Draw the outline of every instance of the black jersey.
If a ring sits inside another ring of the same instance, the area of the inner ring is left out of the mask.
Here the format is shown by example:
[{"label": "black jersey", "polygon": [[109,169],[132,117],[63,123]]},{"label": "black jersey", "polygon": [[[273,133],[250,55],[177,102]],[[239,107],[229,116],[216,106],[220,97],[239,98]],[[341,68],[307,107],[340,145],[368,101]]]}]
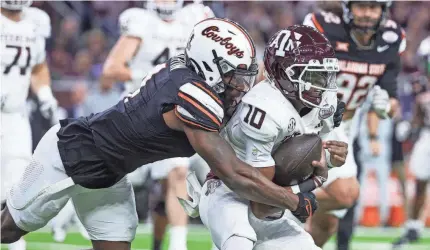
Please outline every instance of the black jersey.
[{"label": "black jersey", "polygon": [[126,174],[145,164],[168,158],[179,157],[189,157],[195,153],[184,132],[172,130],[164,123],[163,114],[174,109],[177,116],[188,125],[209,131],[219,131],[224,114],[222,102],[216,93],[197,74],[186,67],[183,57],[174,57],[165,64],[157,66],[153,74],[144,79],[144,86],[109,109],[91,116],[65,120],[61,121],[61,128],[58,134],[59,139],[58,146],[67,174],[73,178],[75,182],[89,188],[101,188],[111,186]]},{"label": "black jersey", "polygon": [[399,25],[395,22],[391,20],[387,20],[384,25],[377,32],[372,42],[369,46],[365,47],[358,46],[354,41],[350,33],[348,26],[344,23],[342,18],[330,12],[325,12],[321,12],[308,14],[305,18],[304,24],[314,27],[326,36],[331,43],[336,52],[336,56],[339,60],[340,67],[340,71],[337,75],[337,80],[339,89],[338,95],[346,104],[346,110],[354,110],[360,106],[364,101],[370,89],[375,85],[379,85],[389,93],[390,97],[396,97],[397,84],[396,79],[400,69],[400,54],[405,50],[406,44],[405,34]]}]

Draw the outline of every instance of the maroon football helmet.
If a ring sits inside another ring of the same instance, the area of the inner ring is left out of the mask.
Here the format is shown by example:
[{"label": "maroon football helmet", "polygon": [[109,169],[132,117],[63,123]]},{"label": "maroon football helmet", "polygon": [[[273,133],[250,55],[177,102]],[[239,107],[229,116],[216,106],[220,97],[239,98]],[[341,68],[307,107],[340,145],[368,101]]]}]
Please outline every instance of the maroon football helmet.
[{"label": "maroon football helmet", "polygon": [[275,84],[286,97],[301,100],[306,106],[313,107],[320,107],[323,91],[337,91],[336,80],[336,74],[339,70],[338,61],[335,57],[335,53],[333,48],[327,38],[322,34],[312,27],[304,25],[295,25],[279,31],[271,37],[268,44],[265,49],[264,57],[265,73],[267,78]]}]

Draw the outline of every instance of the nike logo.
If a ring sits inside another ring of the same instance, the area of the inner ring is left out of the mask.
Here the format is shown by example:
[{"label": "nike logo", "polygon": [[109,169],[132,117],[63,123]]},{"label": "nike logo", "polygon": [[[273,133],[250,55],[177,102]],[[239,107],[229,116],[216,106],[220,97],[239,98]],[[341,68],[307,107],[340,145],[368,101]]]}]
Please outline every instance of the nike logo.
[{"label": "nike logo", "polygon": [[378,46],[377,48],[377,52],[381,53],[382,52],[388,49],[389,47],[389,45],[384,45],[386,46]]}]

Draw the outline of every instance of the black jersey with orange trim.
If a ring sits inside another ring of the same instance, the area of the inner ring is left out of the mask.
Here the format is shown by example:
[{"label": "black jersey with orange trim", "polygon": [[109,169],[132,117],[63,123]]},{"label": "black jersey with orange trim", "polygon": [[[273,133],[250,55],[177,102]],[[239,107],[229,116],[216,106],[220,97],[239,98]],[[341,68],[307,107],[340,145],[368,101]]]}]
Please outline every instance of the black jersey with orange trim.
[{"label": "black jersey with orange trim", "polygon": [[57,134],[59,138],[58,146],[63,163],[68,175],[72,177],[76,183],[88,188],[102,188],[111,186],[126,174],[145,164],[173,157],[189,157],[195,153],[184,132],[172,130],[164,122],[163,113],[174,110],[178,117],[187,124],[208,131],[219,131],[223,117],[223,104],[218,96],[197,74],[186,67],[182,57],[174,57],[167,62],[165,67],[160,67],[159,71],[146,79],[146,84],[131,95],[109,109],[91,116],[65,120],[61,121],[61,129]]},{"label": "black jersey with orange trim", "polygon": [[384,25],[376,33],[370,46],[366,47],[362,47],[357,45],[350,34],[348,26],[344,23],[342,18],[333,13],[321,11],[316,13],[310,13],[305,17],[304,24],[314,27],[326,36],[336,50],[336,56],[339,60],[340,66],[340,71],[337,76],[339,91],[339,95],[346,104],[346,110],[354,110],[362,104],[371,88],[375,85],[379,85],[389,93],[390,97],[397,97],[397,84],[396,79],[400,69],[400,54],[406,49],[406,43],[405,34],[401,27],[395,22],[391,20],[387,20]]}]

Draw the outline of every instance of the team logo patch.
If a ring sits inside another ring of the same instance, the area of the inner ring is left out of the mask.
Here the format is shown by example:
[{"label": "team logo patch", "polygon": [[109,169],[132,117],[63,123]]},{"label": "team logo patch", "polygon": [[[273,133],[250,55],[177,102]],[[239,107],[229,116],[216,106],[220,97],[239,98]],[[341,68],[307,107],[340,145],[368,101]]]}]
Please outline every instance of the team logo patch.
[{"label": "team logo patch", "polygon": [[338,51],[342,51],[347,52],[349,51],[349,43],[342,42],[338,42],[337,40],[336,45],[336,49],[334,50]]},{"label": "team logo patch", "polygon": [[393,43],[397,41],[399,37],[400,36],[393,31],[387,31],[382,34],[382,36],[383,40],[387,42],[388,43]]},{"label": "team logo patch", "polygon": [[216,33],[220,32],[219,27],[215,26],[210,26],[202,31],[202,35],[216,42],[225,47],[228,51],[228,55],[234,55],[239,58],[243,58],[244,54],[244,51],[239,48],[231,41],[233,37],[223,37]]},{"label": "team logo patch", "polygon": [[328,108],[321,108],[318,114],[320,119],[322,120],[326,119],[332,115],[333,113],[334,115],[335,109],[333,105],[332,105]]},{"label": "team logo patch", "polygon": [[205,193],[206,197],[207,196],[210,194],[214,193],[217,187],[221,186],[221,180],[215,179],[213,180],[209,180],[207,186],[207,191]]},{"label": "team logo patch", "polygon": [[294,118],[291,118],[289,121],[288,128],[287,126],[287,130],[290,134],[290,132],[294,131],[294,130],[296,126],[296,122]]}]

